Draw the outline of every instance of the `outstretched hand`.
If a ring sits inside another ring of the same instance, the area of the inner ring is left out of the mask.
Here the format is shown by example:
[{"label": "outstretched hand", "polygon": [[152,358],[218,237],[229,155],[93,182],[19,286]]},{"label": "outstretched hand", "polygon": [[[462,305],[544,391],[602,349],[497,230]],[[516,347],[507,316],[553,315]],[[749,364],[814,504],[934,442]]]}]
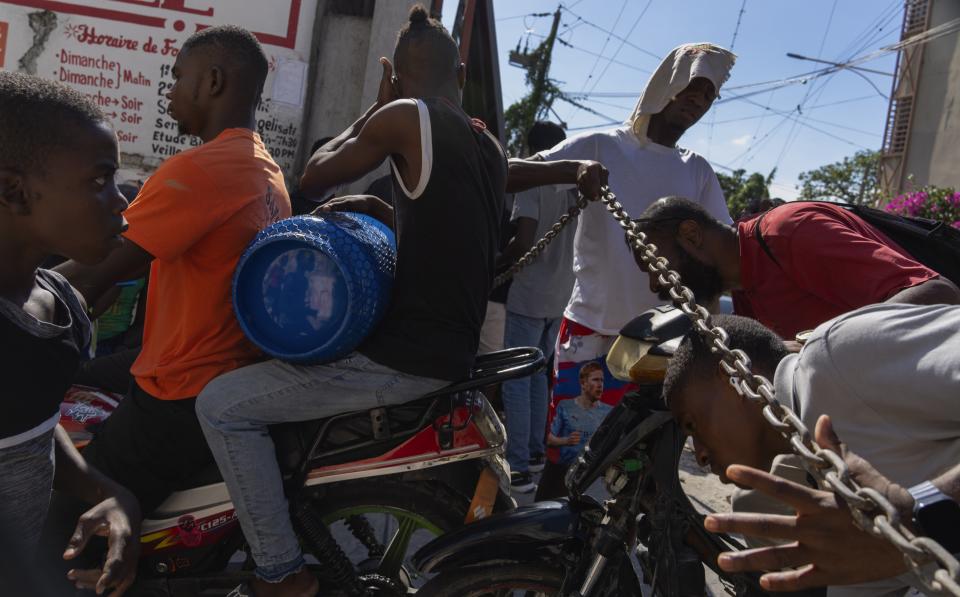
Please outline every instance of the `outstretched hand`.
[{"label": "outstretched hand", "polygon": [[[792,516],[745,513],[710,514],[704,521],[705,528],[711,532],[738,533],[749,536],[790,541],[786,544],[721,554],[718,559],[719,567],[729,572],[778,570],[763,574],[760,580],[762,588],[769,591],[793,591],[822,586],[857,584],[897,576],[908,569],[898,549],[885,540],[873,536],[857,527],[846,504],[833,493],[810,488],[746,466],[732,465],[726,471],[727,476],[738,485],[755,489],[793,508],[797,513]],[[842,455],[854,480],[861,486],[875,489],[885,496],[902,512],[911,512],[913,499],[906,490],[885,478],[866,461],[848,450],[834,432],[829,417],[824,414],[817,422],[815,436],[818,445]]]},{"label": "outstretched hand", "polygon": [[580,193],[589,200],[599,200],[602,187],[608,186],[608,171],[601,163],[594,161],[587,160],[580,162],[577,172],[577,186]]},{"label": "outstretched hand", "polygon": [[135,499],[131,495],[119,498],[114,497],[104,500],[82,515],[63,555],[64,559],[71,560],[80,554],[93,536],[107,537],[108,548],[103,567],[99,569],[70,569],[66,576],[80,589],[94,589],[99,596],[112,589],[111,597],[120,597],[129,589],[135,579],[139,552],[140,511]]}]

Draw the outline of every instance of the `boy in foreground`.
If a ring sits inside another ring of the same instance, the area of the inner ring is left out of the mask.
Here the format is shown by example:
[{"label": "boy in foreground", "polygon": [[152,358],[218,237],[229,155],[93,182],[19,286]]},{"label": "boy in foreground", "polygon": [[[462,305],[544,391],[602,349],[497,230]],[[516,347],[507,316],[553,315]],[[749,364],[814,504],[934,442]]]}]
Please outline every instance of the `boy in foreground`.
[{"label": "boy in foreground", "polygon": [[123,488],[85,463],[58,422],[60,403],[90,342],[91,327],[83,301],[63,277],[39,266],[49,255],[61,255],[87,263],[99,262],[118,244],[126,223],[121,213],[128,206],[114,179],[120,161],[116,136],[103,113],[81,94],[66,87],[31,76],[0,72],[0,336],[5,355],[0,364],[5,415],[0,423],[0,538],[0,582],[5,594],[43,594],[42,577],[31,563],[46,516],[53,486],[95,506],[82,515],[63,557],[70,560],[81,552],[92,535],[107,536],[109,547],[102,570],[70,570],[67,575],[78,587],[122,595],[135,577],[140,513],[135,499]]}]

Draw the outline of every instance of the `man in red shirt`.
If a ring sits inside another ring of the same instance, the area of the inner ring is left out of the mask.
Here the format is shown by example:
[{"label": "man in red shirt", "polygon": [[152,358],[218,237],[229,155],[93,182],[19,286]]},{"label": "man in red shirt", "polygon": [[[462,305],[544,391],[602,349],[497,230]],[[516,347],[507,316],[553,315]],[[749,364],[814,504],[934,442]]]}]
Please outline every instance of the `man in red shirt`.
[{"label": "man in red shirt", "polygon": [[960,304],[960,289],[917,261],[875,227],[841,207],[825,202],[791,202],[730,227],[717,221],[698,204],[675,196],[658,200],[636,221],[694,294],[700,304],[711,304],[723,291],[733,291],[735,312],[756,319],[787,340],[828,320],[859,307],[882,302],[920,304]]}]

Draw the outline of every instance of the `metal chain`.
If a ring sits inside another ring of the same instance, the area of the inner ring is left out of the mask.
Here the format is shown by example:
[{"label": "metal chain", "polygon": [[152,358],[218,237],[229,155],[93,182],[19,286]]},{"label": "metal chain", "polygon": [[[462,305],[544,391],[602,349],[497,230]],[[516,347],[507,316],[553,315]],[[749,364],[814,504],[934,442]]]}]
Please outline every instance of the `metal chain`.
[{"label": "metal chain", "polygon": [[562,215],[559,219],[543,237],[509,269],[496,277],[493,282],[493,288],[497,288],[510,279],[524,267],[532,262],[560,232],[569,222],[575,219],[588,204],[589,200],[580,195],[577,200],[575,205],[570,207],[566,213]]},{"label": "metal chain", "polygon": [[[893,544],[902,553],[906,563],[929,594],[960,596],[960,563],[938,543],[929,538],[916,536],[903,524],[894,506],[880,493],[870,488],[860,487],[852,478],[843,458],[835,452],[815,445],[810,432],[796,414],[775,399],[773,386],[769,380],[752,372],[750,358],[741,350],[731,350],[728,346],[728,335],[722,328],[712,326],[709,311],[697,304],[691,290],[683,285],[678,273],[670,269],[667,260],[656,253],[657,247],[647,241],[647,237],[630,218],[609,188],[603,187],[600,199],[625,232],[628,242],[654,277],[659,287],[668,289],[672,302],[689,317],[698,333],[710,342],[713,351],[721,356],[721,367],[729,377],[731,385],[745,398],[764,405],[763,412],[765,419],[787,439],[804,466],[813,476],[833,489],[847,504],[858,527]],[[921,569],[932,561],[938,567],[932,572]]]},{"label": "metal chain", "polygon": [[[876,490],[859,486],[852,478],[843,458],[837,452],[814,445],[810,431],[796,414],[775,399],[773,386],[769,380],[752,372],[750,357],[741,350],[732,350],[727,346],[728,336],[723,329],[712,325],[709,311],[697,304],[691,290],[683,285],[678,273],[670,269],[668,261],[656,253],[657,246],[649,242],[607,186],[602,188],[600,200],[623,229],[629,245],[636,252],[660,288],[667,288],[673,303],[689,317],[698,333],[710,342],[713,351],[720,355],[722,368],[729,377],[731,385],[745,398],[764,405],[763,414],[766,420],[786,438],[808,472],[830,488],[845,501],[858,527],[893,544],[903,555],[905,562],[928,593],[960,597],[960,563],[938,543],[929,538],[915,535],[901,522],[899,514],[891,503]],[[577,201],[529,251],[508,270],[495,278],[493,287],[498,287],[535,259],[569,222],[579,215],[589,202],[582,194]],[[932,562],[938,567],[931,572],[922,569]]]}]

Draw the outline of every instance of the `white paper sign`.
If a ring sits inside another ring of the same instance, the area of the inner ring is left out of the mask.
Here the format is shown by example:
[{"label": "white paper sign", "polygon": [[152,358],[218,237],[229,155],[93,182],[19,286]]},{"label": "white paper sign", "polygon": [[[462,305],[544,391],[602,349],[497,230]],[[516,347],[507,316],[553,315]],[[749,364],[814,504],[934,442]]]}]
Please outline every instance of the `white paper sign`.
[{"label": "white paper sign", "polygon": [[271,99],[275,102],[281,103],[298,108],[302,107],[307,68],[307,63],[300,61],[294,60],[281,62],[277,68],[273,82]]}]

